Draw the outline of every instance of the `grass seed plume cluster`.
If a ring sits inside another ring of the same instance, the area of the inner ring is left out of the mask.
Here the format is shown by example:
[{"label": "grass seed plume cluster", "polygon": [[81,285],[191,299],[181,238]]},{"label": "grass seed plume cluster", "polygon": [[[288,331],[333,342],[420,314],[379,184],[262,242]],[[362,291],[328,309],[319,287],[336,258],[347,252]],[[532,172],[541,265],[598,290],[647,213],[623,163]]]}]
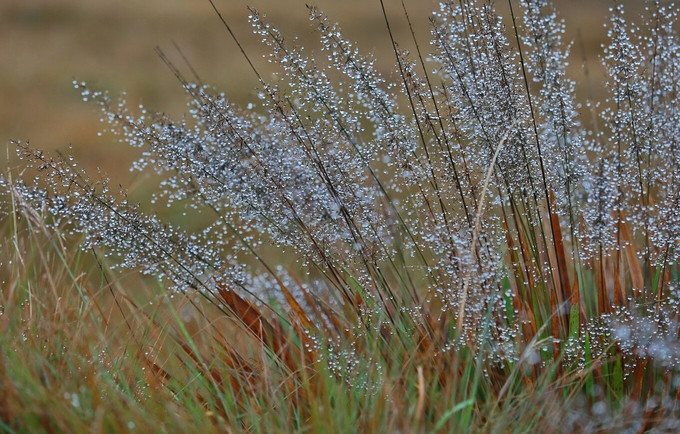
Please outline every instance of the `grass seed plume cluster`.
[{"label": "grass seed plume cluster", "polygon": [[[243,108],[201,81],[189,65],[175,65],[162,51],[158,53],[187,92],[188,115],[178,121],[75,82],[84,99],[95,104],[111,131],[141,153],[131,170],[150,171],[162,178],[152,203],[183,206],[207,225],[191,232],[144,211],[110,189],[107,181],[91,178],[67,156],[49,156],[25,143],[16,143],[26,174],[38,170],[35,183],[8,175],[1,184],[8,193],[7,235],[17,250],[26,232],[39,231],[64,252],[63,239],[77,239],[102,268],[135,270],[159,280],[166,296],[165,316],[146,314],[121,287],[106,279],[98,284],[116,299],[116,310],[131,337],[125,348],[106,347],[116,362],[100,369],[114,372],[136,362],[144,372],[130,368],[103,389],[120,414],[145,412],[163,398],[177,407],[158,419],[200,420],[196,427],[253,431],[357,430],[565,430],[680,430],[680,249],[680,52],[676,8],[652,0],[636,26],[616,4],[606,24],[609,40],[601,58],[607,73],[607,100],[583,103],[575,101],[575,83],[566,75],[570,44],[562,40],[564,26],[549,0],[510,0],[502,18],[492,0],[443,1],[432,15],[429,47],[411,29],[409,41],[396,41],[385,7],[398,7],[410,28],[407,3],[381,2],[386,32],[392,43],[395,67],[388,80],[377,71],[371,57],[361,53],[323,13],[310,6],[309,19],[321,42],[315,55],[285,38],[254,8],[250,23],[281,72],[275,81],[265,80],[251,54],[240,50],[259,82],[259,99]],[[14,405],[14,412],[0,413],[5,427],[31,427],[30,410]],[[190,334],[180,313],[192,305],[206,324]],[[157,345],[142,342],[138,327],[155,330]],[[14,292],[42,290],[26,283],[30,276],[15,281]],[[228,34],[241,47],[226,20],[217,12]],[[100,420],[114,428],[119,415]],[[95,414],[78,419],[94,424]],[[187,306],[172,304],[176,294]],[[150,346],[151,353],[128,348]]]}]

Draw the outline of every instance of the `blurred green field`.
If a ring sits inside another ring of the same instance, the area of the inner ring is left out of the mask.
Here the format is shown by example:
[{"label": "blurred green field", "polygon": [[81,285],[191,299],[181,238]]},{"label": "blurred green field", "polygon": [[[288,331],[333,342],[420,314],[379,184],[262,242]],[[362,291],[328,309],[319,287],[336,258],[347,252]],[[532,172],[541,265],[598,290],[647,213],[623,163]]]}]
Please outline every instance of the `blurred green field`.
[{"label": "blurred green field", "polygon": [[[242,103],[253,98],[257,82],[206,0],[89,0],[3,0],[0,4],[0,141],[4,145],[0,156],[0,170],[7,166],[7,148],[11,158],[14,151],[9,144],[9,139],[28,140],[38,148],[66,150],[70,143],[78,160],[89,170],[99,167],[114,180],[124,185],[133,182],[126,170],[135,153],[108,136],[97,137],[100,126],[94,107],[83,102],[72,86],[72,79],[83,80],[116,94],[126,90],[131,104],[144,103],[148,108],[178,115],[183,112],[184,96],[176,80],[153,51],[159,45],[177,61],[181,61],[173,47],[173,40],[180,46],[205,81],[226,92],[232,100]],[[602,92],[601,70],[597,56],[606,34],[602,25],[611,2],[602,0],[570,0],[556,2],[568,24],[567,39],[575,40],[571,63],[572,72],[579,78],[579,96]],[[260,68],[269,74],[273,71],[259,55],[265,50],[249,29],[246,5],[251,4],[266,13],[288,38],[297,35],[305,46],[314,47],[314,33],[307,19],[306,0],[216,0],[250,54],[254,54]],[[393,56],[377,0],[317,0],[314,4],[340,23],[348,38],[356,41],[363,51],[374,53],[382,70],[387,74],[392,74]],[[421,42],[429,41],[428,17],[436,2],[407,0],[406,4]],[[407,47],[410,40],[399,2],[387,0],[386,4],[399,40]],[[589,82],[582,76],[584,59],[588,62],[591,72]],[[642,2],[628,2],[631,10],[640,9]]]}]

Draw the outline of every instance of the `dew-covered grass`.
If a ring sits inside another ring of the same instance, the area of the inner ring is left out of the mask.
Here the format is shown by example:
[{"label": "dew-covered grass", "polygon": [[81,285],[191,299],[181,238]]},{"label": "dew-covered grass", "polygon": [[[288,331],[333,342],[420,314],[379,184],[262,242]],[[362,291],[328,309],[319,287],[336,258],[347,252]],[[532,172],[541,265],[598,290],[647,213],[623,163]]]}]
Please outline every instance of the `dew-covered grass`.
[{"label": "dew-covered grass", "polygon": [[[0,320],[5,397],[1,427],[7,431],[54,430],[409,432],[424,431],[679,431],[680,369],[679,275],[680,203],[679,103],[680,54],[675,7],[651,1],[643,17],[625,15],[622,6],[614,6],[605,25],[610,39],[602,51],[608,97],[597,101],[575,99],[575,83],[567,74],[570,44],[562,39],[564,25],[548,0],[509,2],[502,17],[492,1],[443,2],[433,14],[428,39],[413,32],[401,46],[393,33],[390,15],[384,14],[385,29],[396,65],[389,78],[319,10],[309,7],[309,23],[317,33],[321,49],[313,54],[283,35],[254,8],[250,24],[280,72],[273,82],[261,73],[253,52],[241,51],[259,85],[256,100],[242,107],[202,81],[189,65],[157,52],[187,94],[188,114],[179,121],[74,81],[83,99],[96,107],[107,130],[141,154],[131,169],[152,172],[161,178],[151,206],[179,208],[191,225],[173,224],[131,202],[115,182],[84,172],[71,155],[49,155],[26,143],[15,142],[22,166],[1,180],[6,193],[2,259],[3,296]],[[215,10],[228,38],[242,47],[227,18]],[[408,5],[383,3],[409,23]]]}]

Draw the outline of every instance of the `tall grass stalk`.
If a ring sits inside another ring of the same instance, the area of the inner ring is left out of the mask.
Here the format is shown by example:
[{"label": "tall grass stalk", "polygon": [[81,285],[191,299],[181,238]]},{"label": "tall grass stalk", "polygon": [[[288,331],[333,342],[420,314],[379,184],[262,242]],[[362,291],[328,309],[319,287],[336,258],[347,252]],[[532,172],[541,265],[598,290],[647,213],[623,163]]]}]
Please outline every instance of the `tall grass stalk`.
[{"label": "tall grass stalk", "polygon": [[[321,51],[313,55],[283,37],[257,10],[251,8],[250,23],[281,73],[278,80],[267,82],[215,3],[211,2],[227,32],[259,80],[259,101],[241,107],[157,50],[187,94],[189,114],[179,122],[75,82],[84,99],[95,103],[112,132],[141,153],[131,169],[155,172],[163,178],[151,204],[181,205],[205,227],[196,230],[174,226],[110,190],[107,180],[93,180],[67,156],[49,156],[25,143],[16,142],[24,171],[37,170],[38,182],[21,181],[15,174],[2,181],[8,198],[2,323],[4,380],[21,399],[8,401],[0,426],[9,431],[49,426],[59,430],[144,427],[157,420],[157,429],[261,431],[384,431],[677,430],[680,394],[679,285],[680,199],[679,106],[680,54],[675,7],[652,1],[639,26],[630,22],[619,4],[612,9],[603,59],[611,96],[595,105],[599,117],[592,130],[581,121],[583,104],[575,99],[575,82],[568,77],[569,45],[563,42],[564,25],[548,0],[508,0],[509,17],[501,17],[494,2],[483,0],[442,2],[431,18],[431,53],[426,55],[410,21],[405,1],[400,4],[412,40],[396,41],[387,11],[396,5],[379,0],[395,60],[393,79],[386,79],[322,12],[309,6],[309,21],[319,36]],[[40,347],[51,327],[81,342]],[[138,288],[117,281],[123,268],[152,277]],[[43,413],[31,409],[56,391],[63,412]],[[52,315],[67,303],[81,326]],[[25,351],[51,376],[20,362],[16,351]],[[82,251],[72,251],[64,241],[78,234]]]}]

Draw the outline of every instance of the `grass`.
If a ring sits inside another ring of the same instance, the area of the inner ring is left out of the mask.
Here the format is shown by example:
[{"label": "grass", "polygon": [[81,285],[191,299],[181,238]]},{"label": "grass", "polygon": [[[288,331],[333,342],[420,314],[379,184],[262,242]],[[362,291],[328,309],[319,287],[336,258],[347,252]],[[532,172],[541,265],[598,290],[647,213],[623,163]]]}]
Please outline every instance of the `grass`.
[{"label": "grass", "polygon": [[[96,285],[102,278],[97,266],[75,247],[67,248],[42,227],[21,224],[32,219],[18,214],[19,227],[5,227],[3,259],[10,258],[21,265],[8,264],[3,288],[2,315],[3,412],[1,429],[5,432],[100,432],[137,431],[203,432],[248,430],[274,432],[306,429],[337,432],[413,430],[428,424],[433,430],[479,428],[498,430],[543,427],[564,412],[555,399],[544,401],[545,394],[552,397],[546,380],[539,380],[529,396],[509,390],[502,406],[492,401],[477,409],[475,396],[489,394],[480,378],[481,368],[472,355],[460,354],[459,382],[474,384],[472,390],[457,384],[442,389],[420,356],[405,364],[403,352],[392,353],[388,372],[358,369],[353,373],[368,382],[378,373],[381,385],[367,394],[365,385],[353,387],[335,376],[325,363],[310,362],[291,387],[293,372],[282,373],[263,348],[249,350],[236,326],[224,324],[216,331],[210,325],[226,321],[208,307],[188,308],[189,300],[131,276],[121,281]],[[259,363],[260,373],[251,373],[233,365],[235,347]],[[375,341],[364,350],[376,357],[384,357]],[[116,291],[116,298],[107,291],[111,287]],[[304,407],[293,408],[302,399]]]},{"label": "grass", "polygon": [[[229,47],[225,47],[222,30],[208,2],[194,2],[150,0],[141,5],[133,0],[101,0],[97,2],[69,0],[56,5],[48,0],[36,0],[29,3],[18,0],[7,0],[0,3],[0,22],[2,30],[0,41],[0,62],[9,66],[0,70],[0,137],[5,145],[8,138],[26,138],[48,150],[65,152],[70,143],[82,166],[92,171],[98,168],[127,186],[138,180],[129,175],[127,168],[136,155],[126,150],[112,155],[106,153],[109,137],[99,137],[98,117],[72,90],[70,82],[74,76],[115,92],[126,91],[132,103],[141,103],[178,116],[184,111],[184,98],[172,76],[168,74],[153,52],[155,46],[172,47],[172,41],[176,41],[206,81],[222,89],[229,89],[230,99],[246,105],[253,98],[256,81],[246,66]],[[596,57],[606,36],[600,24],[609,6],[605,3],[574,0],[559,7],[569,23],[567,38],[577,40],[571,72],[581,75],[581,57],[587,58],[591,74],[590,89],[584,88],[583,95],[598,91],[602,74]],[[246,5],[253,5],[266,12],[271,20],[281,25],[287,34],[297,34],[305,46],[318,43],[308,27],[304,1],[225,1],[220,6],[251,53],[261,53],[259,40],[249,37]],[[329,0],[320,0],[313,3],[342,23],[348,37],[367,49],[381,52],[391,49],[380,21],[380,5],[356,0],[347,0],[341,5]],[[428,30],[427,20],[431,6],[411,10],[411,16],[418,33],[425,35]],[[408,35],[407,26],[400,22],[398,10],[393,10],[395,33],[400,37]],[[389,72],[394,61],[388,56],[378,56],[380,71]],[[10,163],[1,152],[0,167],[3,172]],[[626,1],[626,5],[636,11],[639,7],[638,2]],[[267,75],[277,70],[261,65]],[[581,12],[586,8],[589,12],[585,18]]]},{"label": "grass", "polygon": [[[616,6],[607,25],[609,40],[602,59],[611,95],[597,104],[580,105],[575,98],[576,83],[567,76],[568,52],[562,38],[564,28],[548,1],[510,2],[500,11],[486,1],[443,3],[431,20],[432,54],[427,55],[415,31],[405,33],[412,50],[406,53],[393,30],[392,5],[380,2],[395,64],[391,82],[316,7],[308,10],[322,54],[310,57],[252,8],[250,22],[281,74],[270,83],[218,8],[214,10],[257,80],[259,100],[242,108],[202,82],[189,63],[178,67],[162,50],[157,52],[187,94],[189,114],[180,121],[127,104],[81,82],[73,82],[85,100],[93,102],[114,133],[142,154],[134,169],[155,172],[160,180],[153,203],[181,209],[193,226],[179,227],[130,203],[126,192],[114,193],[107,180],[93,179],[67,155],[50,156],[22,142],[15,143],[23,164],[1,182],[6,194],[1,273],[3,280],[1,327],[4,398],[1,428],[7,431],[327,431],[350,432],[491,431],[677,431],[679,398],[678,243],[680,231],[677,91],[680,52],[673,9],[653,1],[639,28]],[[401,4],[402,25],[412,28],[407,8]],[[38,182],[22,181],[35,172]]]}]

